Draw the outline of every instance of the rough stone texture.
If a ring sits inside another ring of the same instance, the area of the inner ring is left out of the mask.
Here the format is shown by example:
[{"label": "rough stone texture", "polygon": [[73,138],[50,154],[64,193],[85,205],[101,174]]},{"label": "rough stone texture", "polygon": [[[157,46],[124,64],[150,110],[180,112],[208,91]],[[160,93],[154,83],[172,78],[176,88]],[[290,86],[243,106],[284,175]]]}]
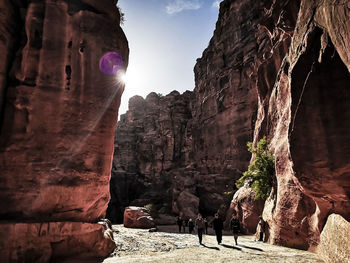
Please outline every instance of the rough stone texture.
[{"label": "rough stone texture", "polygon": [[330,263],[336,262],[339,263],[346,263],[350,262],[350,238],[348,234],[350,230],[350,223],[343,218],[339,215],[335,214],[331,214],[327,219],[327,221],[321,233],[320,240],[320,244],[318,247],[317,252],[325,262]]},{"label": "rough stone texture", "polygon": [[246,147],[247,141],[252,141],[257,109],[257,95],[255,87],[251,85],[250,77],[258,48],[255,35],[258,22],[264,14],[262,4],[252,1],[224,1],[221,5],[219,18],[214,35],[208,47],[203,53],[202,58],[198,59],[194,70],[196,82],[196,86],[192,94],[188,92],[174,97],[174,92],[164,97],[159,98],[152,92],[145,100],[140,97],[135,97],[130,100],[127,114],[121,117],[116,134],[116,152],[112,174],[111,191],[112,197],[107,216],[116,222],[121,222],[123,209],[130,204],[136,205],[155,204],[160,215],[168,213],[179,214],[185,217],[194,217],[198,211],[211,216],[219,210],[224,214],[229,205],[231,196],[224,194],[233,190],[235,181],[247,167],[250,157]]},{"label": "rough stone texture", "polygon": [[73,260],[92,258],[98,258],[102,259],[108,256],[116,247],[113,237],[113,233],[109,233],[112,229],[108,229],[101,225],[77,222],[51,222],[47,223],[4,223],[0,224],[0,252],[1,262],[31,262],[40,263],[51,262],[52,259],[65,258],[69,258]]},{"label": "rough stone texture", "polygon": [[233,197],[229,208],[226,214],[226,219],[224,224],[227,229],[230,221],[232,217],[233,211],[236,211],[241,224],[241,232],[245,234],[253,234],[256,232],[256,228],[259,220],[259,215],[261,217],[264,206],[264,200],[260,199],[261,200],[255,200],[255,194],[249,186],[245,185],[238,190],[237,190]]},{"label": "rough stone texture", "polygon": [[137,228],[148,229],[153,228],[156,226],[154,220],[150,215],[148,212],[148,210],[142,207],[129,206],[131,207],[125,207],[123,223],[125,227],[132,228]]},{"label": "rough stone texture", "polygon": [[[254,140],[255,144],[262,135],[267,134],[275,155],[277,181],[264,209],[264,218],[268,223],[269,227],[270,242],[282,245],[313,250],[318,245],[320,232],[329,213],[338,213],[348,219],[350,218],[349,196],[350,169],[348,160],[350,156],[349,137],[349,129],[350,117],[348,108],[350,97],[348,64],[346,45],[349,34],[349,11],[344,1],[301,1],[299,12],[297,12],[297,2],[285,1],[288,7],[281,5],[272,5],[267,14],[268,25],[261,29],[268,30],[272,47],[268,43],[260,48],[270,50],[270,59],[258,58],[256,65],[258,73],[257,83],[260,103],[257,121]],[[277,25],[288,25],[294,32],[281,28]],[[289,19],[298,13],[298,20]],[[293,27],[293,20],[298,22]],[[283,47],[287,45],[289,50]]]},{"label": "rough stone texture", "polygon": [[149,94],[145,99],[139,96],[132,97],[129,102],[129,110],[126,114],[121,116],[116,133],[115,146],[111,183],[111,200],[107,213],[109,218],[114,222],[122,222],[124,209],[129,205],[143,206],[148,204],[152,204],[155,215],[160,214],[171,214],[173,207],[181,207],[181,204],[173,203],[173,196],[177,196],[184,191],[189,194],[194,194],[195,188],[189,186],[194,184],[185,174],[190,175],[192,179],[194,176],[190,169],[183,169],[187,149],[186,130],[187,122],[191,115],[189,104],[192,95],[191,91],[180,95],[175,91],[165,96],[154,93]]},{"label": "rough stone texture", "polygon": [[[113,141],[120,99],[124,87],[114,77],[102,74],[99,70],[99,59],[107,51],[115,51],[122,54],[125,69],[128,62],[128,48],[127,41],[119,25],[119,14],[114,1],[110,0],[52,1],[0,1],[0,46],[1,50],[0,59],[0,163],[1,167],[0,186],[0,218],[9,224],[26,221],[34,222],[33,229],[39,221],[50,225],[52,221],[58,221],[95,222],[104,216],[109,199],[109,182],[113,151]],[[24,241],[30,243],[30,236]]]}]

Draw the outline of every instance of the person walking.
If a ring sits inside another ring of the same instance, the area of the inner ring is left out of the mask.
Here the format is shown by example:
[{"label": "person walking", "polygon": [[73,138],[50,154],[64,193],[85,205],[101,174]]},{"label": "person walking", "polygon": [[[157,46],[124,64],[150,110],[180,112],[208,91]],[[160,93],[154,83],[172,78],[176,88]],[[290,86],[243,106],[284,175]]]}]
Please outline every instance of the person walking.
[{"label": "person walking", "polygon": [[240,231],[240,224],[239,220],[237,216],[237,214],[234,210],[234,214],[233,212],[232,218],[230,222],[230,229],[231,229],[234,236],[236,246],[238,243],[237,244],[238,236],[238,235]]},{"label": "person walking", "polygon": [[258,242],[259,241],[264,241],[264,237],[265,227],[265,223],[262,217],[263,216],[259,216],[259,221],[257,227],[257,231],[256,236],[260,237],[259,238]]},{"label": "person walking", "polygon": [[180,217],[181,216],[177,217],[177,222],[176,220],[179,229],[179,233],[181,233],[181,230],[183,222],[182,218]]},{"label": "person walking", "polygon": [[205,234],[208,234],[208,222],[206,218],[204,218],[205,230]]},{"label": "person walking", "polygon": [[183,231],[185,234],[186,230],[187,221],[185,218],[183,221],[183,225],[182,225],[183,227]]},{"label": "person walking", "polygon": [[196,227],[197,225],[197,231],[200,245],[201,243],[202,245],[202,238],[205,227],[205,224],[201,214],[198,214],[197,218],[195,222]]},{"label": "person walking", "polygon": [[189,232],[191,235],[194,229],[194,223],[192,219],[193,218],[190,218],[188,224],[189,230]]},{"label": "person walking", "polygon": [[223,221],[222,220],[219,216],[219,214],[215,214],[215,217],[212,223],[213,223],[213,228],[215,231],[216,237],[218,244],[221,244],[222,240]]}]

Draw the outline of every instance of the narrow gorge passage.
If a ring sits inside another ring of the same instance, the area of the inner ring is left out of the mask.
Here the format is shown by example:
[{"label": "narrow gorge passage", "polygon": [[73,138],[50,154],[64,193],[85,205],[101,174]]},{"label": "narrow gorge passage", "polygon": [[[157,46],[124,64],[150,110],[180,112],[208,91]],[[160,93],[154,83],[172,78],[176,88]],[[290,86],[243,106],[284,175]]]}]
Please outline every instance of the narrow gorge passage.
[{"label": "narrow gorge passage", "polygon": [[[190,262],[223,262],[350,263],[350,54],[350,4],[347,0],[25,0],[0,0],[0,261],[5,263]],[[222,229],[224,233],[222,245],[216,243],[212,225],[216,228],[219,243]],[[210,235],[204,234],[203,245],[199,245],[200,233],[207,228]],[[238,245],[234,245],[232,234],[239,232]],[[194,228],[195,234],[178,233],[190,228]],[[253,233],[259,235],[261,242],[254,241]]]}]

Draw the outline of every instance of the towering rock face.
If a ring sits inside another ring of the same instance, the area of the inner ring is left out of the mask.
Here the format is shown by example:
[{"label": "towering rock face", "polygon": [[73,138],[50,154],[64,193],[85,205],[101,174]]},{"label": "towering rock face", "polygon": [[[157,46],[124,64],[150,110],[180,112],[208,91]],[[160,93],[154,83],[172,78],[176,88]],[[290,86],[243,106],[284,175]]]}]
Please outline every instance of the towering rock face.
[{"label": "towering rock face", "polygon": [[[258,23],[264,14],[262,4],[251,1],[224,1],[221,5],[219,17],[214,34],[207,49],[203,53],[202,58],[198,59],[194,70],[195,74],[196,86],[191,97],[188,92],[180,96],[173,93],[159,99],[155,94],[151,94],[144,100],[138,96],[129,101],[129,111],[120,121],[116,135],[115,168],[112,172],[110,218],[115,221],[121,221],[124,207],[130,205],[144,205],[148,203],[155,203],[160,213],[170,213],[181,214],[185,217],[194,217],[198,210],[207,215],[212,215],[218,211],[224,214],[228,208],[235,182],[246,169],[250,158],[245,143],[252,141],[258,105],[257,92],[250,79],[258,50],[258,46],[255,35],[258,30]],[[180,102],[183,106],[179,107]]]},{"label": "towering rock face", "polygon": [[225,204],[224,192],[231,192],[234,187],[234,183],[247,168],[250,156],[246,146],[247,142],[252,140],[257,111],[257,92],[252,85],[250,77],[252,73],[254,59],[259,51],[255,36],[258,28],[257,26],[263,14],[263,7],[262,2],[250,1],[223,1],[220,6],[219,17],[214,34],[207,49],[203,53],[202,58],[198,59],[194,69],[196,86],[194,90],[194,99],[192,105],[192,113],[193,117],[191,121],[192,157],[188,162],[199,172],[198,176],[200,184],[197,192],[200,199],[200,208],[213,214],[220,206]]},{"label": "towering rock face", "polygon": [[[0,217],[11,224],[17,222],[54,222],[74,221],[79,222],[97,222],[99,218],[104,217],[109,198],[109,182],[113,151],[113,141],[120,99],[124,86],[113,76],[105,75],[99,71],[99,60],[103,54],[109,51],[116,51],[122,56],[124,70],[128,62],[128,46],[127,41],[119,25],[119,14],[114,1],[110,0],[96,1],[92,0],[72,1],[8,1],[0,1],[1,8],[0,25],[1,36],[0,43],[1,52],[0,57],[1,125],[0,148],[1,181],[0,202],[1,208]],[[45,242],[50,242],[50,234],[45,232]],[[51,255],[60,256],[58,252],[53,251]],[[72,235],[78,234],[72,230]]]},{"label": "towering rock face", "polygon": [[116,222],[121,222],[125,207],[130,204],[140,206],[151,204],[158,209],[162,209],[160,213],[172,213],[172,195],[177,193],[175,182],[179,182],[179,187],[182,187],[182,178],[184,170],[187,144],[186,133],[186,128],[191,115],[190,108],[191,92],[186,92],[181,95],[175,91],[165,96],[150,93],[145,99],[138,96],[131,98],[129,102],[129,110],[126,114],[121,116],[116,133],[115,150],[111,182],[111,200],[108,211],[109,218]]},{"label": "towering rock face", "polygon": [[[255,142],[265,133],[271,141],[271,147],[275,154],[277,183],[265,205],[264,216],[270,227],[270,241],[278,244],[302,248],[314,249],[319,243],[319,236],[329,213],[338,213],[348,220],[350,216],[349,197],[350,166],[347,160],[350,156],[349,139],[349,126],[350,120],[349,109],[350,92],[348,88],[350,83],[348,52],[345,47],[349,42],[349,10],[343,1],[301,1],[300,8],[295,10],[298,4],[288,0],[284,5],[272,5],[266,19],[271,27],[265,26],[264,30],[268,32],[272,43],[270,59],[261,59],[257,64],[258,78],[257,82],[260,104],[267,106],[259,108],[255,137]],[[265,74],[275,67],[278,74],[272,77]],[[291,18],[299,10],[297,22],[294,27]],[[278,25],[286,25],[295,31],[285,30]]]}]

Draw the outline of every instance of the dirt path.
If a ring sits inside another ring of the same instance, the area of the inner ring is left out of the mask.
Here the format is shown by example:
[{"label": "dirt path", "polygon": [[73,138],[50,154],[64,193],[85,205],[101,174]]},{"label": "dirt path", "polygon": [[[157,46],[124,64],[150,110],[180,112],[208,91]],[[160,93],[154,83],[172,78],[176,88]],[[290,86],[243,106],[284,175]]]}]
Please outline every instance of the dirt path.
[{"label": "dirt path", "polygon": [[[217,245],[216,239],[214,235],[210,235],[211,231],[203,239],[204,246],[199,245],[197,235],[160,232],[149,233],[148,230],[128,229],[120,225],[116,225],[112,227],[119,233],[115,233],[115,239],[117,244],[117,248],[112,257],[106,259],[102,263],[115,263],[119,262],[132,263],[141,263],[145,262],[160,263],[193,263],[198,262],[205,263],[209,262],[221,263],[238,262],[242,263],[249,262],[268,263],[272,262],[285,263],[290,263],[294,262],[301,263],[324,263],[315,254],[299,250],[270,245],[265,243],[254,241],[254,236],[239,236],[238,245],[234,246],[233,236],[224,235],[222,245]],[[159,230],[165,230],[175,232],[175,227],[164,227]]]}]

